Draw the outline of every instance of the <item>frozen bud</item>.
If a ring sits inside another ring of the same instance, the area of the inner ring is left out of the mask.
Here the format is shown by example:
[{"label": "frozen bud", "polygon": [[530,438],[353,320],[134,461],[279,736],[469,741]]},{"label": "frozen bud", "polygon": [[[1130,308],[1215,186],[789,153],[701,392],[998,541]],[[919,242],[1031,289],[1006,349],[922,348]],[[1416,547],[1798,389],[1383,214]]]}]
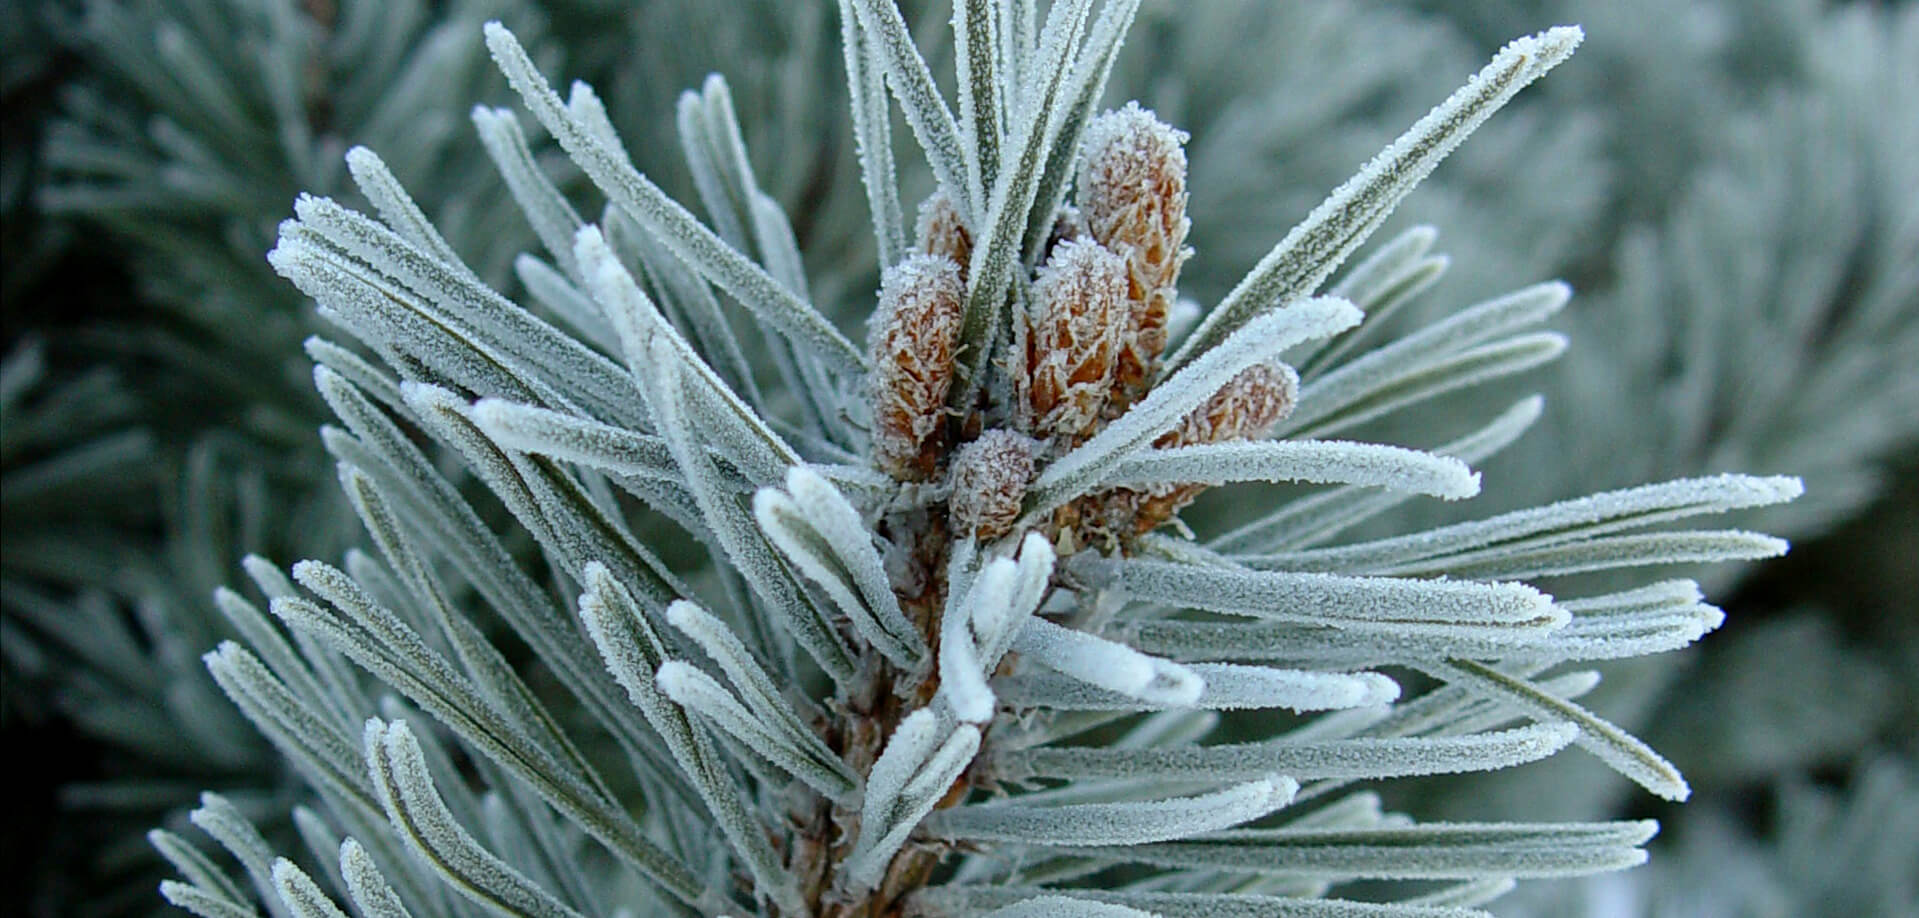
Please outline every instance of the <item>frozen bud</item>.
[{"label": "frozen bud", "polygon": [[1285,364],[1275,361],[1255,365],[1241,372],[1185,417],[1179,425],[1155,442],[1155,446],[1166,447],[1264,438],[1281,421],[1291,413],[1296,404],[1299,382],[1296,372]]},{"label": "frozen bud", "polygon": [[1189,136],[1158,120],[1152,112],[1131,101],[1125,108],[1100,115],[1086,129],[1079,165],[1077,201],[1086,229],[1097,241],[1126,257],[1129,274],[1128,327],[1117,362],[1113,407],[1119,412],[1143,395],[1167,341],[1166,320],[1174,300],[1179,269],[1192,251],[1183,246],[1188,232],[1185,142]]},{"label": "frozen bud", "polygon": [[1064,241],[1039,273],[1034,288],[1034,300],[1026,313],[1020,337],[1026,361],[1025,374],[1013,373],[1019,399],[1016,410],[1026,429],[1041,438],[1061,437],[1069,439],[1087,431],[1098,418],[1111,389],[1122,320],[1125,314],[1126,267],[1123,259],[1091,240]]},{"label": "frozen bud", "polygon": [[869,340],[873,369],[868,378],[873,412],[873,449],[876,465],[898,480],[925,481],[934,475],[945,446],[945,403],[952,381],[965,291],[958,264],[940,255],[913,255],[883,273],[879,305],[871,321]]},{"label": "frozen bud", "polygon": [[1010,532],[1019,515],[1026,487],[1034,472],[1037,441],[1010,430],[993,429],[955,451],[952,467],[950,507],[955,531],[971,533],[982,541],[996,539]]},{"label": "frozen bud", "polygon": [[[1291,413],[1297,401],[1298,377],[1292,368],[1276,361],[1255,365],[1241,372],[1153,444],[1159,448],[1265,438],[1279,422]],[[1117,493],[1110,498],[1115,505],[1127,507],[1132,515],[1132,535],[1142,535],[1163,524],[1207,489],[1203,484],[1175,484]]]},{"label": "frozen bud", "polygon": [[936,191],[922,202],[919,208],[916,227],[917,246],[920,252],[932,255],[941,255],[951,259],[960,266],[963,280],[972,255],[972,238],[950,196],[944,190]]}]

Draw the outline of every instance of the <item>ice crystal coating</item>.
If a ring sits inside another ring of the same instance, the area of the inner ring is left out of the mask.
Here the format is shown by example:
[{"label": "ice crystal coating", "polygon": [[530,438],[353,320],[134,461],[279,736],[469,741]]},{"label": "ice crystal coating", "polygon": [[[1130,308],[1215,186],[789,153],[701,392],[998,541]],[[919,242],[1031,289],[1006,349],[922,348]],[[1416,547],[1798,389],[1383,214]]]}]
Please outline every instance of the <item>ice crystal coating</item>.
[{"label": "ice crystal coating", "polygon": [[888,269],[883,276],[879,304],[871,323],[870,352],[874,368],[870,380],[874,419],[873,452],[879,466],[898,480],[921,481],[932,479],[944,446],[944,404],[953,379],[953,362],[965,289],[958,263],[943,255],[916,255]]},{"label": "ice crystal coating", "polygon": [[1045,255],[1042,261],[1050,258],[1061,243],[1081,238],[1087,233],[1084,220],[1078,208],[1069,203],[1063,203],[1057,212],[1046,240],[1041,250]]}]

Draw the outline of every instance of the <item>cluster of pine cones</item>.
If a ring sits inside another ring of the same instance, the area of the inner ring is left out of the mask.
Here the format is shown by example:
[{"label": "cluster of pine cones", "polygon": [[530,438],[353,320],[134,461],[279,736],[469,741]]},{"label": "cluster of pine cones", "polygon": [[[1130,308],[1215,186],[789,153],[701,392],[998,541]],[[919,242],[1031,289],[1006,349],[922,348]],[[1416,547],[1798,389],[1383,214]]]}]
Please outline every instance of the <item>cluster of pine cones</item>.
[{"label": "cluster of pine cones", "polygon": [[[1187,246],[1185,135],[1134,104],[1100,115],[1087,129],[1074,184],[1076,201],[1061,208],[1029,284],[1020,284],[996,385],[982,386],[979,400],[960,412],[949,407],[974,238],[948,195],[938,191],[920,206],[916,253],[887,269],[871,328],[873,449],[876,465],[900,482],[947,484],[951,531],[989,541],[1009,535],[1021,512],[1022,497],[1037,468],[1085,441],[1150,391],[1168,342],[1179,271],[1192,252]],[[1247,369],[1153,443],[1160,448],[1264,437],[1292,411],[1299,383],[1293,369],[1274,361]],[[1174,484],[1143,490],[1116,488],[1077,499],[1052,512],[1046,531],[1065,555],[1088,545],[1112,554],[1169,520],[1205,487]]]}]

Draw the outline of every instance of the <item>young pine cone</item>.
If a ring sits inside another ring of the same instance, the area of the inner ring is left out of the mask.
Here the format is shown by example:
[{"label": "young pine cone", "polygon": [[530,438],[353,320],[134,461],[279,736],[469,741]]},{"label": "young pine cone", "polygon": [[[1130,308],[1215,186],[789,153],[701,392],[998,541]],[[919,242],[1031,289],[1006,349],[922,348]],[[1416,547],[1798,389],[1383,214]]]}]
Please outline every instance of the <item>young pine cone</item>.
[{"label": "young pine cone", "polygon": [[[1155,440],[1154,447],[1164,449],[1190,445],[1265,438],[1296,407],[1299,379],[1292,368],[1276,361],[1249,366],[1188,415],[1174,428]],[[1137,500],[1133,535],[1142,535],[1161,525],[1207,489],[1205,485],[1188,484],[1162,486],[1134,493],[1131,499]]]},{"label": "young pine cone", "polygon": [[[1263,438],[1294,409],[1297,398],[1297,373],[1282,363],[1258,364],[1241,372],[1154,442],[1154,448],[1165,449],[1198,444]],[[1124,549],[1129,542],[1164,524],[1208,487],[1200,484],[1172,484],[1140,489],[1117,488],[1080,498],[1055,511],[1051,523],[1057,530],[1072,530],[1072,544],[1093,546],[1109,552]]]},{"label": "young pine cone", "polygon": [[1128,270],[1128,332],[1122,336],[1109,412],[1113,417],[1144,395],[1167,340],[1166,319],[1175,299],[1179,268],[1192,252],[1183,246],[1191,223],[1186,215],[1186,158],[1182,146],[1188,135],[1159,121],[1153,113],[1129,102],[1125,108],[1100,115],[1086,129],[1077,182],[1078,206],[1086,227],[1095,240],[1125,257]]},{"label": "young pine cone", "polygon": [[1237,375],[1181,420],[1179,424],[1155,440],[1154,447],[1161,448],[1263,438],[1292,412],[1297,400],[1299,380],[1295,370],[1281,362],[1273,361],[1252,366]]},{"label": "young pine cone", "polygon": [[1034,301],[1021,320],[1013,361],[1017,364],[1023,352],[1025,366],[1009,367],[1016,394],[1015,416],[1023,428],[1039,439],[1055,438],[1069,443],[1092,428],[1110,394],[1125,309],[1126,265],[1120,257],[1090,239],[1060,242],[1034,284]]},{"label": "young pine cone", "polygon": [[942,255],[912,255],[883,272],[879,305],[871,321],[869,341],[873,367],[869,380],[873,417],[873,452],[878,466],[899,481],[926,481],[934,477],[947,444],[945,403],[953,380],[955,353],[966,292],[958,263]]},{"label": "young pine cone", "polygon": [[936,191],[920,204],[916,226],[917,249],[923,253],[948,257],[960,266],[961,278],[965,280],[972,253],[972,238],[950,196],[945,191]]},{"label": "young pine cone", "polygon": [[1026,488],[1034,472],[1038,442],[1019,433],[994,428],[956,450],[952,464],[950,509],[956,534],[969,532],[982,541],[996,539],[1010,532],[1019,515]]}]

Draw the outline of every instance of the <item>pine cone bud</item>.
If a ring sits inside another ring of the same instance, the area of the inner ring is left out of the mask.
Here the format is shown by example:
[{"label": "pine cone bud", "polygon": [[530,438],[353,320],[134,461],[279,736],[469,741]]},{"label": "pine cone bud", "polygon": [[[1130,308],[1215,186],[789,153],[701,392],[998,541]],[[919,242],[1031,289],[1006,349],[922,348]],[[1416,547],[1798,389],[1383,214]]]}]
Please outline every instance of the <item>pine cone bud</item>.
[{"label": "pine cone bud", "polygon": [[917,246],[920,252],[933,255],[942,255],[951,259],[960,266],[962,280],[965,279],[972,252],[972,238],[950,196],[944,191],[936,191],[920,204],[916,225]]},{"label": "pine cone bud", "polygon": [[1020,513],[1025,490],[1034,472],[1038,441],[1009,430],[993,429],[955,451],[952,467],[950,508],[955,532],[970,532],[982,541],[996,539],[1010,532]]},{"label": "pine cone bud", "polygon": [[1121,338],[1111,410],[1118,414],[1143,395],[1167,341],[1166,319],[1175,298],[1178,272],[1191,251],[1183,246],[1191,223],[1186,216],[1186,158],[1182,146],[1189,136],[1165,124],[1135,102],[1119,110],[1100,115],[1086,129],[1077,183],[1078,205],[1089,233],[1099,242],[1126,257],[1129,272],[1128,333]]},{"label": "pine cone bud", "polygon": [[1025,316],[1021,336],[1025,358],[1025,373],[1013,373],[1018,398],[1017,417],[1034,436],[1072,438],[1088,430],[1098,418],[1111,389],[1122,320],[1125,315],[1126,267],[1124,260],[1091,240],[1061,242],[1050,261],[1040,269],[1034,288],[1034,302]]},{"label": "pine cone bud", "polygon": [[923,481],[933,478],[946,445],[945,403],[954,375],[954,362],[965,292],[958,264],[943,255],[913,255],[884,271],[879,304],[871,321],[869,339],[873,368],[869,380],[873,412],[873,453],[878,466],[898,480]]},{"label": "pine cone bud", "polygon": [[1241,372],[1190,413],[1174,428],[1154,441],[1159,448],[1262,438],[1291,413],[1296,405],[1299,381],[1296,372],[1285,364],[1274,361],[1255,365]]},{"label": "pine cone bud", "polygon": [[[1238,374],[1167,433],[1155,440],[1154,447],[1161,448],[1263,438],[1296,407],[1299,381],[1294,369],[1276,361],[1252,366]],[[1134,505],[1133,535],[1143,535],[1167,521],[1206,490],[1206,485],[1187,484],[1153,487],[1119,500]]]}]

